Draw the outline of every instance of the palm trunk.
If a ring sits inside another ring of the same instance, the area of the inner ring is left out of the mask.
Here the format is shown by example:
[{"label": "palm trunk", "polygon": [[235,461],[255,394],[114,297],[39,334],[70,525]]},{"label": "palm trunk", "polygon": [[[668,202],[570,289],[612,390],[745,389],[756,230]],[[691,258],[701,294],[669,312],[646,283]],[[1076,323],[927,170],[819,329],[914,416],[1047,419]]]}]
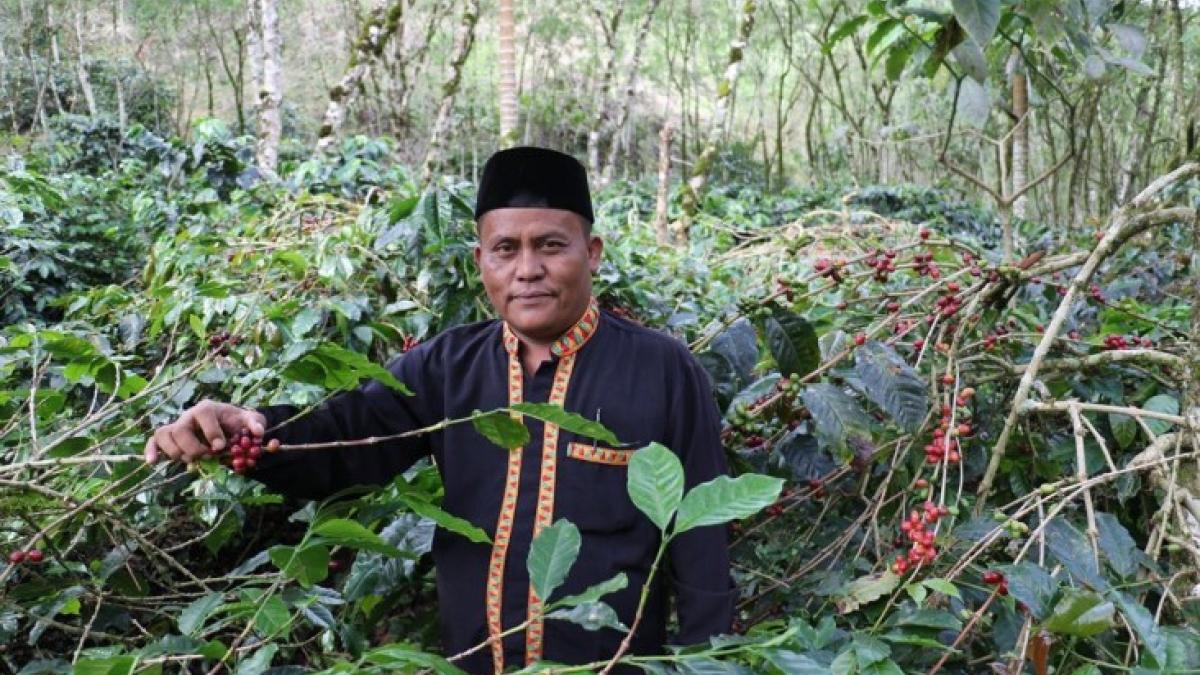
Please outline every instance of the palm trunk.
[{"label": "palm trunk", "polygon": [[518,106],[516,85],[514,0],[499,0],[499,56],[500,78],[499,96],[500,118],[500,146],[505,147],[515,143],[518,118]]},{"label": "palm trunk", "polygon": [[473,46],[476,26],[480,15],[480,0],[467,0],[463,11],[462,20],[455,41],[454,52],[450,63],[448,76],[442,87],[442,98],[433,127],[425,159],[423,163],[421,183],[425,186],[431,181],[435,168],[440,164],[443,145],[454,101],[460,85],[464,64]]}]

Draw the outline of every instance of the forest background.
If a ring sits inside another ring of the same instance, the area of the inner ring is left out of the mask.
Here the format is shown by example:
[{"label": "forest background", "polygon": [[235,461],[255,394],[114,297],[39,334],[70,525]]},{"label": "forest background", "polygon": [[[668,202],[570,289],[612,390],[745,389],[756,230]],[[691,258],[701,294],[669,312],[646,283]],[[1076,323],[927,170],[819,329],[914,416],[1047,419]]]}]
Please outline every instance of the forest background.
[{"label": "forest background", "polygon": [[[437,655],[428,546],[435,525],[486,543],[490,534],[440,511],[437,474],[426,467],[351,501],[307,505],[273,495],[212,460],[195,472],[139,464],[145,433],[206,396],[248,405],[285,401],[310,406],[381,372],[379,366],[415,342],[487,314],[471,262],[470,201],[483,159],[513,143],[560,147],[588,165],[608,255],[596,286],[603,304],[687,341],[709,372],[727,424],[723,437],[739,479],[699,519],[731,523],[740,596],[737,635],[642,666],[661,672],[1195,672],[1200,669],[1200,463],[1200,312],[1196,312],[1200,121],[1200,6],[1188,0],[721,1],[368,0],[1,1],[0,12],[0,550],[0,668],[10,672],[286,672],[423,669],[455,673],[452,654]],[[544,583],[557,619],[618,631],[601,597],[562,599],[550,594],[573,557],[569,524],[540,540],[548,555],[530,575]],[[664,540],[695,508],[637,480],[672,468],[668,456],[648,450],[629,473],[638,508],[663,515]],[[466,420],[502,447],[522,440],[503,415]],[[603,433],[549,410],[529,410],[590,433]]]}]

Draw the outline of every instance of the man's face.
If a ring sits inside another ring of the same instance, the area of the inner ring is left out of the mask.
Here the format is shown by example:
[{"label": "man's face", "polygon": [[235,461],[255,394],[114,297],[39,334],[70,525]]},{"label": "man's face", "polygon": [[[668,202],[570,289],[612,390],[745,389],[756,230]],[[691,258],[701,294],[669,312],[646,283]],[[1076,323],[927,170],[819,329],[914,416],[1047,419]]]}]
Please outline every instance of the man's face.
[{"label": "man's face", "polygon": [[598,268],[603,246],[599,237],[585,235],[586,221],[579,215],[567,210],[544,208],[501,208],[486,212],[479,220],[480,242],[473,251],[489,299],[499,315],[519,335],[540,342],[551,342],[573,325],[585,311],[591,295],[591,276]]}]

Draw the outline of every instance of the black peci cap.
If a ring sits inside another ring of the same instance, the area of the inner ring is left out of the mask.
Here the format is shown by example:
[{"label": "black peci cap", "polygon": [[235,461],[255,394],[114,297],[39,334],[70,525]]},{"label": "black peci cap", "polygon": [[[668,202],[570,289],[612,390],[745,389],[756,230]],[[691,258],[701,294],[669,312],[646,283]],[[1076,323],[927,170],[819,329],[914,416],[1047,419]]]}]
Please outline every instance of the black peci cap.
[{"label": "black peci cap", "polygon": [[555,208],[575,212],[587,220],[589,224],[595,222],[585,168],[580,162],[570,155],[551,149],[529,146],[519,146],[495,152],[485,163],[478,188],[474,215],[477,220],[490,209],[512,207]]}]

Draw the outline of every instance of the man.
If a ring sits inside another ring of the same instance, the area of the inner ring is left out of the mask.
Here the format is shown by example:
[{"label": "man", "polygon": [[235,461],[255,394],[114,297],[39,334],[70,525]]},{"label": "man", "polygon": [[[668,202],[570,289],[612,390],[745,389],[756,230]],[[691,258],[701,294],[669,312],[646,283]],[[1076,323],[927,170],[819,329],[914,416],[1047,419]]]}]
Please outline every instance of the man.
[{"label": "man", "polygon": [[[386,444],[264,455],[249,475],[282,494],[318,499],[355,484],[386,484],[421,457],[432,455],[445,485],[443,508],[487,531],[494,543],[484,546],[439,529],[433,543],[444,650],[455,655],[531,618],[545,601],[531,590],[525,562],[534,536],[557,519],[571,520],[583,534],[580,557],[552,599],[574,594],[624,571],[630,582],[626,589],[604,598],[630,626],[660,538],[654,525],[635,508],[626,491],[626,468],[632,451],[656,440],[676,452],[684,465],[687,488],[728,472],[719,440],[719,416],[705,375],[682,343],[599,310],[591,292],[591,277],[599,266],[604,243],[591,232],[593,216],[585,169],[572,157],[548,149],[521,147],[498,152],[485,163],[475,209],[479,238],[474,254],[486,292],[500,319],[451,329],[388,364],[390,371],[416,394],[406,398],[375,381],[335,397],[313,412],[278,427],[298,411],[293,406],[270,406],[253,411],[207,401],[185,412],[177,422],[158,429],[146,445],[148,462],[161,453],[187,462],[224,445],[224,438],[244,426],[291,444],[383,436],[525,401],[553,403],[606,425],[626,445],[611,449],[528,417],[529,445],[510,452],[494,446],[467,424]],[[667,590],[673,591],[680,628],[672,641],[687,645],[730,630],[733,600],[724,527],[714,526],[688,532],[672,541],[668,562],[653,583],[642,622],[632,642],[631,654],[661,653],[666,642]],[[563,620],[538,621],[457,663],[472,673],[498,672],[543,659],[572,665],[611,658],[623,636],[613,629],[591,632]]]}]

